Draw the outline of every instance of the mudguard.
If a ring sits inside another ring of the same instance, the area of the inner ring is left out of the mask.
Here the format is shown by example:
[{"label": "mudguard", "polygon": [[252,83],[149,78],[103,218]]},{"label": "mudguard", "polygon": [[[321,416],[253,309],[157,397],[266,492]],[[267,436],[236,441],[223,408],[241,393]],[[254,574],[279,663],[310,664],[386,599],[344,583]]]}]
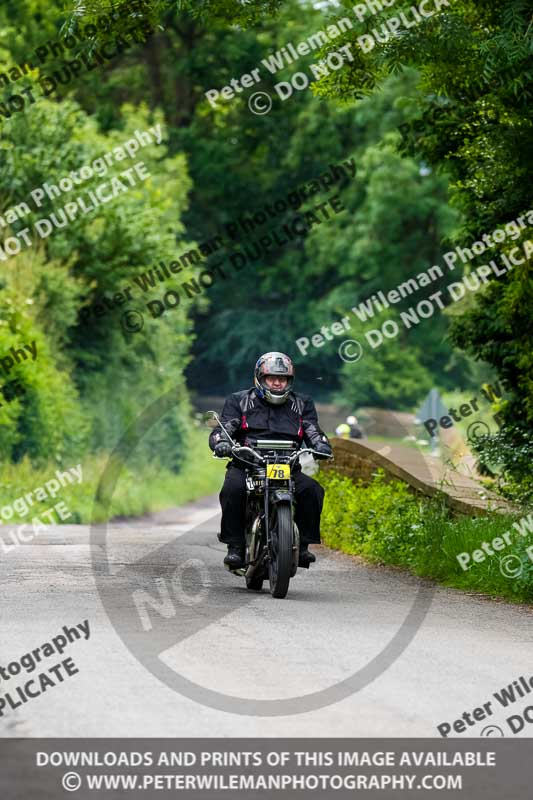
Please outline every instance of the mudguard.
[{"label": "mudguard", "polygon": [[293,498],[291,492],[287,490],[270,490],[269,496],[272,503],[279,503],[286,502],[291,503]]}]

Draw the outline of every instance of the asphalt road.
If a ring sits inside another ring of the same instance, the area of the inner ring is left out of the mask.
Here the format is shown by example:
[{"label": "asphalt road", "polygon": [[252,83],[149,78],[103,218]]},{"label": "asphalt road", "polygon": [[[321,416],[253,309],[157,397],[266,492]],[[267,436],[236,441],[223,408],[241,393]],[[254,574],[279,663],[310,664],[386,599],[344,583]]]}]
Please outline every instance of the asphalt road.
[{"label": "asphalt road", "polygon": [[[300,569],[285,600],[273,600],[266,587],[261,594],[247,592],[243,581],[222,569],[225,548],[215,539],[219,521],[217,498],[209,498],[147,519],[113,525],[92,533],[87,526],[55,526],[1,555],[0,665],[4,666],[58,636],[63,628],[89,620],[90,636],[68,644],[62,656],[46,657],[36,670],[1,682],[0,696],[63,659],[71,657],[79,671],[15,709],[4,707],[0,722],[0,735],[29,737],[138,736],[360,736],[429,737],[438,735],[436,727],[492,700],[493,715],[468,728],[462,736],[479,736],[487,725],[498,725],[511,737],[505,718],[528,705],[528,696],[506,709],[499,707],[492,694],[521,676],[532,676],[531,610],[438,588],[431,598],[432,586],[397,570],[365,565],[357,559],[316,546],[317,560],[308,572]],[[412,609],[416,596],[428,605],[427,614]],[[0,533],[7,542],[11,527],[1,526]],[[533,725],[527,723],[521,735],[530,737]],[[367,685],[353,692],[353,681]]]}]

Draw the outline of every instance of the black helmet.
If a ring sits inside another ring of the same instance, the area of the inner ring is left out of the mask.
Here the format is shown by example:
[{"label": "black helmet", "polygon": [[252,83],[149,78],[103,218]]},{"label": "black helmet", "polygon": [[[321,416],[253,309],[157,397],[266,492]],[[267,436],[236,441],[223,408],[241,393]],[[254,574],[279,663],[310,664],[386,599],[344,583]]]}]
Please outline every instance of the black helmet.
[{"label": "black helmet", "polygon": [[[256,363],[254,371],[254,381],[256,392],[260,398],[264,398],[269,402],[275,405],[280,405],[285,402],[292,388],[294,380],[294,367],[290,358],[285,354],[278,352],[269,352],[261,356]],[[287,377],[287,385],[285,389],[281,391],[275,391],[270,389],[266,386],[265,379],[267,375]]]}]

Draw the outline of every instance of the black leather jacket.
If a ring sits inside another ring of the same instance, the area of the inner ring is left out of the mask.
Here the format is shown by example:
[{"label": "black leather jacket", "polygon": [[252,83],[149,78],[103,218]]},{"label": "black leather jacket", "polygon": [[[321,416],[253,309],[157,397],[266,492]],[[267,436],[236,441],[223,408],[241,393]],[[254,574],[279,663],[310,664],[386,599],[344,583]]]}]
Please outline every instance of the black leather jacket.
[{"label": "black leather jacket", "polygon": [[[310,397],[291,392],[283,405],[273,405],[257,396],[255,388],[233,393],[226,399],[220,418],[229,434],[240,444],[245,444],[247,439],[285,439],[312,448],[319,443],[329,444],[328,438],[319,426],[317,414],[314,403]],[[209,446],[213,450],[218,442],[226,439],[219,425],[209,435]]]}]

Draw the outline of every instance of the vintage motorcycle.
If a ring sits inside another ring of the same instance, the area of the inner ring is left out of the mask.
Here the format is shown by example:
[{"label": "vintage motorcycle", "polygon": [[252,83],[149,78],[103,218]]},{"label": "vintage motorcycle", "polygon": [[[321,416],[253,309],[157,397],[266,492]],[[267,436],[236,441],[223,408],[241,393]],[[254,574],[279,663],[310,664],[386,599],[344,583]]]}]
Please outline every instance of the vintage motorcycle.
[{"label": "vintage motorcycle", "polygon": [[299,553],[299,533],[294,518],[294,488],[291,471],[303,453],[315,453],[324,459],[324,455],[310,448],[301,448],[292,441],[278,440],[258,440],[254,446],[242,446],[233,440],[214,411],[209,411],[206,416],[218,424],[231,444],[233,454],[246,464],[246,484],[247,494],[245,524],[245,565],[235,571],[226,565],[229,571],[245,577],[247,589],[261,591],[265,578],[269,579],[271,596],[283,599],[287,594],[290,580],[297,573]]}]

